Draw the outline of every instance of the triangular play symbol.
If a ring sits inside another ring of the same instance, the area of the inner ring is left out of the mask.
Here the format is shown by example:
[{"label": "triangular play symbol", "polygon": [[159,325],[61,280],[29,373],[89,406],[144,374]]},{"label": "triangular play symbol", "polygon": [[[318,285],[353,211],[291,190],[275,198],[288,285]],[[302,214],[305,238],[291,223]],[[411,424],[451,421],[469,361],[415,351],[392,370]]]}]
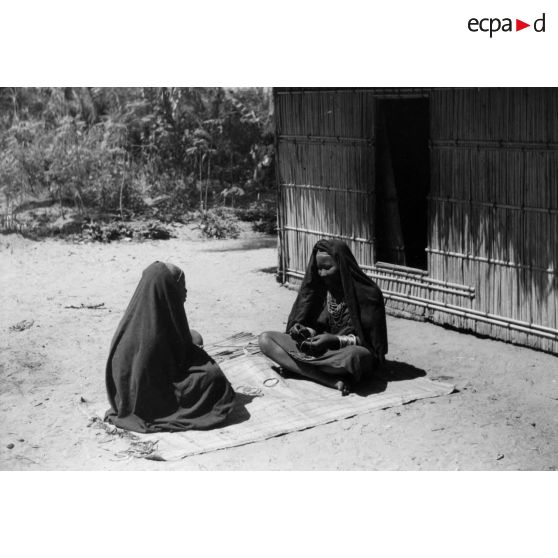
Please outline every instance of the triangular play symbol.
[{"label": "triangular play symbol", "polygon": [[516,19],[516,31],[519,31],[524,29],[531,26],[530,25],[530,24],[523,22],[522,20]]}]

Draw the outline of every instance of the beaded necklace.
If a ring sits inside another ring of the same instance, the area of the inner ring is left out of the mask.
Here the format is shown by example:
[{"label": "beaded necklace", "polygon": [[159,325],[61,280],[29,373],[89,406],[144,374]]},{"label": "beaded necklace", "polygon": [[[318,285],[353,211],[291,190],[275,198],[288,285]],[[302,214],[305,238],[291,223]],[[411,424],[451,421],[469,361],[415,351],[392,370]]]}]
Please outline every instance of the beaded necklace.
[{"label": "beaded necklace", "polygon": [[346,320],[345,317],[345,312],[347,307],[345,301],[338,303],[330,292],[328,290],[327,295],[327,308],[331,319],[336,327],[340,328],[345,325]]}]

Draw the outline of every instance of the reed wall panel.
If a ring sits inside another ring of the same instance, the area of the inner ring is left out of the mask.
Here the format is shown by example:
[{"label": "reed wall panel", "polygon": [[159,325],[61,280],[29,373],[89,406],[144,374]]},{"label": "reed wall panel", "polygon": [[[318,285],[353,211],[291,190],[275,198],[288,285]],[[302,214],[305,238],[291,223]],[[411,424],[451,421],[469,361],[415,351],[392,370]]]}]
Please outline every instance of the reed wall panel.
[{"label": "reed wall panel", "polygon": [[481,321],[477,319],[463,318],[456,317],[440,311],[434,311],[428,314],[428,320],[436,323],[448,325],[489,337],[511,343],[526,346],[553,353],[557,352],[556,341],[545,337],[516,330],[506,326],[487,323]]},{"label": "reed wall panel", "polygon": [[[557,248],[553,240],[558,223],[558,212],[541,211],[537,212],[502,206],[481,205],[473,202],[460,203],[455,201],[438,199],[430,201],[432,217],[429,249],[439,252],[450,252],[478,258],[491,260],[511,266],[547,270],[551,272],[556,270]],[[433,276],[440,279],[437,268],[431,267],[430,271]]]},{"label": "reed wall panel", "polygon": [[287,91],[276,91],[276,115],[277,133],[281,136],[296,136],[362,138],[372,137],[374,128],[374,97],[370,92],[347,89],[321,91],[317,90]]},{"label": "reed wall panel", "polygon": [[286,276],[304,272],[313,246],[321,238],[336,237],[345,240],[359,261],[370,266],[373,262],[374,132],[374,98],[370,92],[350,90],[326,91],[298,91],[280,90],[275,93],[277,128],[277,174],[280,196],[279,219],[281,242],[281,266]]},{"label": "reed wall panel", "polygon": [[298,185],[311,186],[317,188],[334,188],[346,191],[358,190],[368,192],[372,192],[373,166],[373,145],[366,143],[360,144],[340,142],[307,142],[284,140],[280,138],[278,145],[278,169],[280,180],[280,185]]},{"label": "reed wall panel", "polygon": [[472,140],[478,141],[483,140],[498,142],[558,142],[558,90],[554,88],[482,88],[478,89],[445,89],[433,91],[431,96],[432,138],[463,141]]},{"label": "reed wall panel", "polygon": [[[540,326],[558,329],[556,312],[558,253],[558,116],[558,89],[481,89],[477,90],[438,90],[431,95],[431,187],[429,203],[429,248],[428,269],[431,276],[441,280],[460,282],[474,287],[476,295],[469,306],[474,310]],[[449,315],[436,311],[432,316],[432,320],[454,325],[462,322],[475,331],[510,341],[558,352],[558,336],[552,340],[495,325]],[[441,294],[436,300],[450,303],[447,295]]]},{"label": "reed wall panel", "polygon": [[449,199],[472,200],[478,202],[491,203],[547,210],[558,210],[558,143],[555,149],[549,149],[545,147],[516,148],[512,147],[487,147],[481,144],[465,146],[452,146],[433,140],[431,163],[432,171],[431,175],[432,183],[430,194],[435,197],[442,196]]},{"label": "reed wall panel", "polygon": [[347,241],[359,262],[385,292],[389,311],[465,329],[507,341],[558,353],[558,123],[558,89],[493,89],[438,89],[429,91],[431,143],[427,274],[404,273],[375,266],[374,255],[374,112],[376,99],[425,93],[406,90],[279,90],[275,96],[276,106],[280,227],[282,259],[280,264],[290,284],[298,284],[316,240],[334,235]]}]

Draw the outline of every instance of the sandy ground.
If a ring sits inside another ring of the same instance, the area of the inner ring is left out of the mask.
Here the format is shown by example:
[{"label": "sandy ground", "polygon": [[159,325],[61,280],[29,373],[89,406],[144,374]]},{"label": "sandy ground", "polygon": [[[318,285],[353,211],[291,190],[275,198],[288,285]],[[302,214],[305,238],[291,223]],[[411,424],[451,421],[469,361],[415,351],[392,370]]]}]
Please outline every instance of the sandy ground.
[{"label": "sandy ground", "polygon": [[[87,428],[87,420],[80,410],[80,397],[96,405],[105,401],[104,364],[113,333],[144,268],[155,260],[169,260],[186,269],[189,295],[187,311],[191,326],[201,331],[207,344],[240,331],[282,329],[296,293],[278,285],[273,274],[277,262],[275,238],[250,235],[237,240],[209,241],[198,239],[191,229],[180,228],[172,241],[156,241],[77,244],[59,240],[31,241],[16,235],[0,236],[0,291],[2,311],[0,318],[0,468],[4,470],[39,469],[46,470],[75,469],[244,470],[264,469],[295,470],[556,470],[558,463],[558,361],[555,356],[404,319],[388,318],[390,358],[423,369],[430,378],[455,382],[458,392],[452,395],[367,414],[261,442],[167,463],[134,458],[119,461],[111,450],[112,440],[97,428]],[[34,323],[24,331],[11,331],[9,327],[26,319]],[[100,309],[73,309],[66,306],[101,305]]]}]

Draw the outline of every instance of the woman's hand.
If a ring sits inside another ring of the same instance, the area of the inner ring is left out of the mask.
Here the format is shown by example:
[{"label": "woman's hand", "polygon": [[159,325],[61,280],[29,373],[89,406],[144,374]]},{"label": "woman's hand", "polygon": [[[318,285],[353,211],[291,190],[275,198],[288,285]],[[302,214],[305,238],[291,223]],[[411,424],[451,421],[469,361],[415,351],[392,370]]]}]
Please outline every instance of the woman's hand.
[{"label": "woman's hand", "polygon": [[325,353],[329,349],[338,349],[340,345],[338,336],[328,333],[324,333],[315,336],[301,343],[301,349],[308,354],[315,356],[320,356]]},{"label": "woman's hand", "polygon": [[308,328],[299,323],[295,323],[289,331],[289,334],[294,341],[298,342],[302,342],[312,336],[312,331]]}]

